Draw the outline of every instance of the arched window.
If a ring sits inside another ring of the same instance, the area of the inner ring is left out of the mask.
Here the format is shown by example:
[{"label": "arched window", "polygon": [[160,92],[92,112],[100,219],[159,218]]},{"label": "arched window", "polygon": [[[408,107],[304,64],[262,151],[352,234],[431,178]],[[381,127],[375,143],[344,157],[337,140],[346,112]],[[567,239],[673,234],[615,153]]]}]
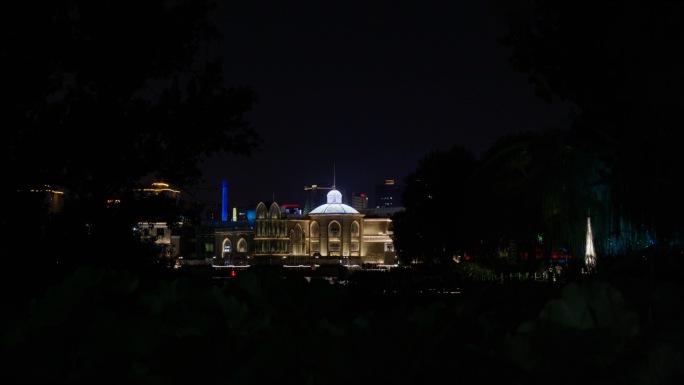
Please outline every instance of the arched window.
[{"label": "arched window", "polygon": [[262,202],[261,202],[257,205],[256,212],[256,219],[266,219],[266,212],[267,212],[265,204]]},{"label": "arched window", "polygon": [[247,243],[245,239],[244,238],[240,238],[237,244],[237,252],[242,253],[246,253],[247,251]]},{"label": "arched window", "polygon": [[304,234],[301,227],[298,223],[290,232],[290,254],[295,255],[304,255]]},{"label": "arched window", "polygon": [[359,229],[359,223],[355,221],[355,222],[352,223],[350,228],[351,236],[351,237],[356,238],[358,238],[360,234]]},{"label": "arched window", "polygon": [[310,233],[311,238],[318,238],[320,237],[319,230],[319,226],[317,222],[312,222],[310,226]]},{"label": "arched window", "polygon": [[340,237],[341,235],[341,227],[339,223],[340,222],[334,221],[330,223],[328,228],[329,232],[329,237]]},{"label": "arched window", "polygon": [[230,254],[232,251],[232,244],[230,240],[231,239],[226,238],[223,243],[222,252],[224,256]]},{"label": "arched window", "polygon": [[280,219],[280,215],[281,215],[279,206],[275,203],[272,203],[269,209],[269,218],[272,219]]}]

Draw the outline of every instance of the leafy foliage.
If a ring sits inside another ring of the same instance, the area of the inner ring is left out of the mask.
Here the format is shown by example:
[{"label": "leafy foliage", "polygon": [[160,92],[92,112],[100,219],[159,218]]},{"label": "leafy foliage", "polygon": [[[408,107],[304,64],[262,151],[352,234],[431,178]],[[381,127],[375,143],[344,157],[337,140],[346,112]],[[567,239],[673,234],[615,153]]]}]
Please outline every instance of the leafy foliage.
[{"label": "leafy foliage", "polygon": [[546,383],[551,376],[555,383],[669,384],[681,378],[681,337],[682,313],[674,311],[681,300],[681,287],[671,283],[651,293],[659,299],[651,322],[640,318],[641,308],[631,297],[623,296],[623,288],[603,281],[574,282],[564,286],[526,282],[504,285],[485,285],[453,297],[428,297],[415,294],[377,295],[318,279],[306,280],[269,270],[247,270],[231,280],[220,283],[179,277],[164,279],[143,278],[119,269],[81,268],[32,301],[30,307],[7,314],[10,321],[1,341],[6,362],[3,381],[14,383],[213,383],[250,384],[270,381],[341,384],[362,379],[387,383],[442,383],[446,376],[467,384],[502,382],[521,384]]}]

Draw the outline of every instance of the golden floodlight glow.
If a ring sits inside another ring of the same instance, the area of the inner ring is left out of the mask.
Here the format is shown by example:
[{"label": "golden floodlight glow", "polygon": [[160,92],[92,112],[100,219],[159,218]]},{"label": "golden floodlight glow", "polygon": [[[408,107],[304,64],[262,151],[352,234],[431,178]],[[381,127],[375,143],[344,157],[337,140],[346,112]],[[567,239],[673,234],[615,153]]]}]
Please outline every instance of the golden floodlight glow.
[{"label": "golden floodlight glow", "polygon": [[[54,190],[51,185],[44,185],[44,187],[40,189],[29,189],[28,192],[37,193],[41,193],[45,192],[54,194],[58,194],[62,195],[65,193],[62,191]],[[16,191],[22,192],[20,191],[24,191],[20,189]]]},{"label": "golden floodlight glow", "polygon": [[150,184],[153,186],[150,188],[144,188],[137,191],[149,192],[153,193],[158,194],[162,192],[170,192],[174,194],[179,194],[181,190],[174,190],[170,188],[169,189],[169,184],[161,182],[155,182]]}]

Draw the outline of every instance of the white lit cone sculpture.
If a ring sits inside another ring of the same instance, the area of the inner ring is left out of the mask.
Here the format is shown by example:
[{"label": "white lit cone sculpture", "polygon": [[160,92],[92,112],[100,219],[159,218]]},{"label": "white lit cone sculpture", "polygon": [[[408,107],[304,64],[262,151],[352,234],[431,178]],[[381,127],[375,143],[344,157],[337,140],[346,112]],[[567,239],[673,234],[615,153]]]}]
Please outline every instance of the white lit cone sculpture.
[{"label": "white lit cone sculpture", "polygon": [[586,245],[585,257],[584,259],[587,273],[594,273],[596,268],[596,257],[594,249],[592,230],[591,226],[590,217],[588,217],[587,220]]}]

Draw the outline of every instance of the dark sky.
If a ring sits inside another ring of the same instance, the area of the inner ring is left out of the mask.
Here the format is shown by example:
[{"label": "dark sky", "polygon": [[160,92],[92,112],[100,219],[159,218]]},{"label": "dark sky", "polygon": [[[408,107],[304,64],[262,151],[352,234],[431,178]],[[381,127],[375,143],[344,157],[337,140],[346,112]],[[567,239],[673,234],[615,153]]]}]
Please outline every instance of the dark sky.
[{"label": "dark sky", "polygon": [[226,84],[230,86],[250,85],[259,95],[259,101],[247,118],[265,141],[262,150],[249,157],[226,155],[214,157],[204,166],[206,183],[196,192],[211,205],[220,205],[222,180],[228,181],[229,206],[250,205],[254,202],[275,200],[280,203],[304,203],[306,185],[330,186],[334,183],[346,199],[352,192],[368,194],[373,203],[375,186],[388,178],[401,182],[431,150],[447,150],[451,145],[462,145],[479,155],[505,133],[527,130],[537,130],[564,125],[569,111],[567,107],[547,103],[536,98],[526,76],[511,69],[508,63],[510,50],[495,40],[506,31],[495,19],[491,3],[482,1],[413,2],[299,1],[220,1],[217,22],[224,36],[218,49],[223,59]]}]

